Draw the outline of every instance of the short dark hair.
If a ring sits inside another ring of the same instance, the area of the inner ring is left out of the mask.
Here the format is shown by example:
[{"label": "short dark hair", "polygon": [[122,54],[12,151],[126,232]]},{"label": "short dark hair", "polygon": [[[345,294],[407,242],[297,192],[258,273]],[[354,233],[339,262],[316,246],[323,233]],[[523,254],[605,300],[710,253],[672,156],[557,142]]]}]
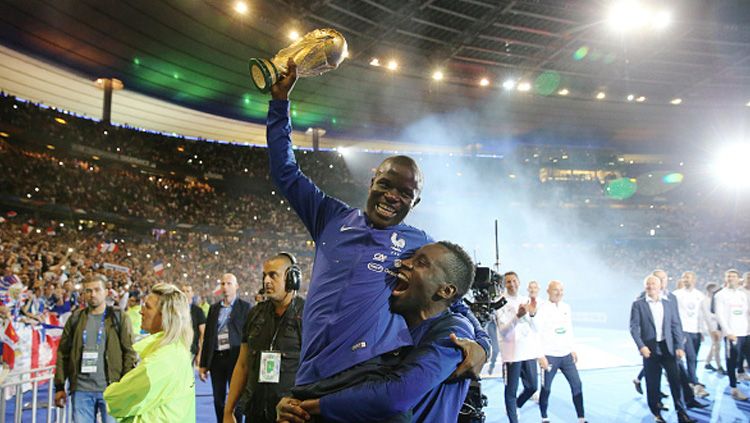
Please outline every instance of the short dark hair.
[{"label": "short dark hair", "polygon": [[444,268],[448,282],[453,284],[457,289],[454,299],[463,297],[469,289],[475,278],[475,267],[473,262],[468,253],[460,245],[447,241],[441,241],[437,243],[449,251],[449,257],[444,260]]},{"label": "short dark hair", "polygon": [[99,282],[104,290],[105,288],[106,290],[106,285],[108,281],[106,277],[106,276],[103,275],[98,273],[94,273],[87,276],[83,282],[84,284],[91,283]]},{"label": "short dark hair", "polygon": [[386,163],[393,163],[404,166],[410,167],[414,170],[415,174],[415,178],[418,186],[421,191],[424,181],[424,176],[421,169],[416,161],[411,157],[404,155],[396,155],[394,156],[390,156],[383,160],[380,164],[376,170],[376,175],[381,174],[380,168]]},{"label": "short dark hair", "polygon": [[503,281],[504,281],[506,277],[512,275],[516,277],[519,281],[520,283],[520,278],[519,278],[517,273],[514,271],[508,271],[503,274]]}]

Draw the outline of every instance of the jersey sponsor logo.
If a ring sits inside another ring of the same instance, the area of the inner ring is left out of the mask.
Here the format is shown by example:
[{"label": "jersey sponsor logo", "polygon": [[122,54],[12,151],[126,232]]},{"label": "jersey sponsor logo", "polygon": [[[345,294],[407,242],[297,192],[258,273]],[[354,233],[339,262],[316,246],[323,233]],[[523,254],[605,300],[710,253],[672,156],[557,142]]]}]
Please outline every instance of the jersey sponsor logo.
[{"label": "jersey sponsor logo", "polygon": [[375,253],[372,259],[375,261],[377,261],[382,263],[386,261],[387,259],[387,254],[381,253]]},{"label": "jersey sponsor logo", "polygon": [[367,266],[369,270],[376,272],[383,272],[384,268],[381,264],[372,262],[369,262]]}]

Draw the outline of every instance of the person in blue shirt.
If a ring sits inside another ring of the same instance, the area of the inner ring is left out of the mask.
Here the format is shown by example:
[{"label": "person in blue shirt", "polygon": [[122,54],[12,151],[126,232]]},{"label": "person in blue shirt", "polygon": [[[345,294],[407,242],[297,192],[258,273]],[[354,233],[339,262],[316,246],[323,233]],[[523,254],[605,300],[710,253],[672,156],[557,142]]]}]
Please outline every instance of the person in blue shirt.
[{"label": "person in blue shirt", "polygon": [[[419,203],[423,179],[421,171],[413,159],[405,156],[389,157],[381,163],[371,181],[365,210],[354,208],[324,193],[300,170],[292,150],[288,95],[296,80],[296,66],[290,61],[288,74],[270,89],[274,98],[270,101],[267,124],[267,138],[272,179],[305,225],[317,245],[309,291],[303,318],[306,326],[302,336],[302,348],[294,395],[298,399],[320,397],[320,393],[346,386],[350,381],[340,382],[346,370],[368,368],[379,369],[384,355],[414,343],[403,318],[389,311],[388,302],[396,280],[386,279],[385,273],[396,261],[408,256],[421,246],[433,241],[424,231],[402,223],[409,211]],[[465,359],[458,368],[459,373],[478,374],[490,351],[489,338],[471,315],[475,332],[474,341],[463,339],[456,341],[462,349]],[[457,303],[463,315],[470,314],[463,303]]]},{"label": "person in blue shirt", "polygon": [[369,377],[365,382],[316,399],[303,401],[294,413],[281,413],[278,419],[296,423],[306,421],[310,415],[321,415],[328,422],[359,422],[380,421],[384,416],[413,411],[412,422],[455,422],[470,384],[467,379],[447,380],[462,359],[462,352],[451,340],[452,336],[474,337],[473,325],[462,315],[449,310],[451,303],[465,294],[474,278],[474,265],[466,252],[458,245],[444,241],[424,245],[411,258],[404,260],[398,271],[398,281],[390,300],[390,309],[404,317],[414,341],[414,347],[405,349],[403,361],[379,375]]}]

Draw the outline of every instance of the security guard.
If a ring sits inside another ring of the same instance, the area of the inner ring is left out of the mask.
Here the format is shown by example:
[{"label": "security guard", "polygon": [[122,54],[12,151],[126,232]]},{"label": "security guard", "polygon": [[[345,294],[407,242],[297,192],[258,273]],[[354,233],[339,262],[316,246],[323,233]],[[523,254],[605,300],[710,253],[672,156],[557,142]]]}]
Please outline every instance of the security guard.
[{"label": "security guard", "polygon": [[290,388],[294,386],[295,378],[299,364],[302,330],[302,314],[305,300],[297,295],[301,278],[301,271],[293,254],[282,252],[263,263],[263,282],[267,300],[256,305],[249,313],[244,331],[238,359],[231,380],[230,389],[224,411],[223,422],[236,422],[233,411],[239,402],[243,402],[247,422],[271,423],[276,421],[276,405],[281,398],[289,395]]}]

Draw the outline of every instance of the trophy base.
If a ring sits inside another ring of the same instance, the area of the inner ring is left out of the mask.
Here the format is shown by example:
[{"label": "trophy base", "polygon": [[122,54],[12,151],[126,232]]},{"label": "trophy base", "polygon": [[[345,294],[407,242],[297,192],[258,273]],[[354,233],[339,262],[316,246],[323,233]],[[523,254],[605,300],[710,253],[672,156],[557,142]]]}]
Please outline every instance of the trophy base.
[{"label": "trophy base", "polygon": [[250,61],[250,73],[254,84],[260,92],[266,93],[270,91],[271,86],[277,82],[280,78],[280,73],[276,66],[269,60],[253,58]]}]

